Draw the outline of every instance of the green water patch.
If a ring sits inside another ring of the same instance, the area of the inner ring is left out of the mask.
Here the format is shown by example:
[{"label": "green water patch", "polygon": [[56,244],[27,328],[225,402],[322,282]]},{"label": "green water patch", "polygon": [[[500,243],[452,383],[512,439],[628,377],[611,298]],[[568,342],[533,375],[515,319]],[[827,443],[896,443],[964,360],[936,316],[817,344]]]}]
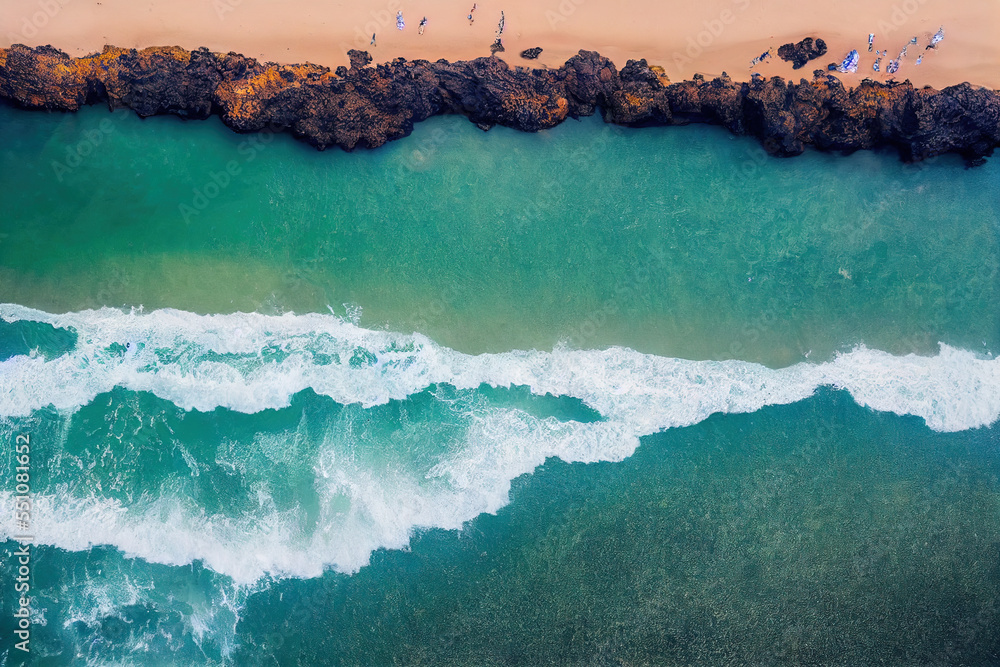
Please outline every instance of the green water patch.
[{"label": "green water patch", "polygon": [[1000,621],[1000,474],[996,428],[944,434],[929,431],[916,420],[859,409],[844,393],[825,390],[801,404],[766,408],[751,415],[718,415],[700,424],[647,437],[634,456],[618,464],[569,465],[553,459],[515,484],[511,504],[496,515],[480,516],[459,533],[433,530],[416,537],[409,552],[377,552],[371,565],[352,577],[330,573],[315,579],[282,581],[249,599],[237,632],[241,664],[800,664],[989,664],[1000,656],[1000,641],[993,630]]},{"label": "green water patch", "polygon": [[[42,545],[33,548],[33,595],[44,621],[33,625],[33,651],[50,663],[176,660],[194,664],[715,664],[991,664],[1000,652],[994,629],[1000,621],[1000,434],[995,427],[945,434],[929,431],[919,420],[861,409],[844,393],[825,389],[803,402],[742,415],[716,415],[701,423],[646,437],[636,453],[621,463],[569,464],[553,459],[514,482],[509,506],[468,522],[460,531],[419,531],[407,551],[378,551],[357,574],[284,579],[241,590],[197,561],[181,566],[159,565],[103,545],[72,551]],[[251,430],[296,431],[325,400],[303,392],[289,409],[251,415],[192,415],[188,429],[211,430],[208,419],[226,420],[225,433],[239,434],[239,420],[261,417]],[[58,415],[37,415],[4,425],[2,436],[30,429],[40,486],[60,435],[68,428]],[[443,386],[412,401],[383,407],[385,423],[396,422],[398,457],[406,452],[405,423],[455,397]],[[157,467],[178,461],[134,461],[135,476],[157,476]],[[11,632],[12,596],[2,596],[0,632]],[[196,460],[208,462],[198,449],[199,436],[183,435]],[[542,411],[577,414],[572,407],[546,401]],[[122,406],[104,413],[122,412],[130,398],[111,394],[103,397]],[[13,578],[14,558],[0,564],[6,580]],[[282,462],[274,460],[272,476],[280,479]],[[501,400],[520,401],[516,390]],[[197,545],[200,534],[183,536]],[[229,464],[216,452],[219,468]]]},{"label": "green water patch", "polygon": [[[240,595],[223,578],[195,563],[188,567],[173,567],[127,558],[112,547],[95,547],[86,551],[68,552],[54,547],[31,546],[31,605],[36,612],[31,625],[30,654],[9,650],[5,664],[54,666],[87,663],[177,664],[226,665],[225,656],[231,651]],[[14,636],[15,596],[2,595],[0,630],[6,636]],[[14,581],[16,558],[6,558],[0,568],[6,581]],[[13,552],[20,547],[12,541],[2,543],[4,551]]]},{"label": "green water patch", "polygon": [[74,114],[29,113],[0,106],[0,282],[3,300],[57,312],[104,306],[174,307],[197,312],[351,312],[361,306],[361,325],[425,333],[442,344],[469,352],[623,345],[647,352],[687,358],[740,358],[780,366],[862,343],[895,353],[933,353],[939,341],[988,353],[997,350],[998,208],[1000,169],[995,160],[971,171],[949,156],[918,165],[902,165],[895,156],[862,151],[848,157],[811,152],[791,160],[769,158],[755,142],[712,127],[621,129],[592,118],[533,135],[500,128],[484,133],[462,118],[435,118],[419,125],[411,137],[370,152],[315,151],[283,135],[235,135],[216,121],[188,122],[86,109]]},{"label": "green water patch", "polygon": [[76,346],[77,336],[74,331],[62,328],[58,328],[46,323],[23,321],[8,322],[0,319],[0,362],[18,355],[28,355],[37,354],[50,360],[69,352]]},{"label": "green water patch", "polygon": [[[501,408],[514,408],[540,419],[554,418],[560,421],[573,421],[581,423],[589,423],[599,421],[603,418],[598,411],[583,403],[580,399],[569,396],[555,396],[551,394],[538,395],[532,394],[530,389],[524,386],[496,387],[482,385],[475,391],[491,406]],[[446,388],[442,385],[438,390]]]},{"label": "green water patch", "polygon": [[[290,407],[247,414],[221,409],[210,412],[185,411],[151,394],[120,389],[101,394],[71,415],[49,410],[36,411],[30,418],[0,420],[0,441],[11,442],[18,433],[30,435],[33,517],[40,544],[32,547],[32,651],[54,665],[71,664],[83,658],[98,663],[135,660],[160,664],[167,657],[188,664],[232,664],[237,616],[248,594],[269,582],[235,584],[228,576],[209,569],[201,557],[229,564],[268,545],[220,526],[231,518],[263,534],[283,528],[276,523],[282,512],[293,512],[304,533],[338,529],[326,512],[347,512],[352,499],[324,496],[325,466],[342,459],[358,472],[356,482],[389,485],[399,470],[421,479],[440,460],[463,445],[470,415],[492,411],[523,410],[537,418],[594,421],[601,417],[574,398],[532,395],[526,388],[458,390],[447,385],[436,385],[405,400],[364,409],[357,405],[341,405],[307,390],[294,396]],[[14,631],[12,596],[4,595],[0,632]],[[5,581],[14,581],[18,560],[10,556],[0,566]],[[15,460],[8,456],[3,472],[13,479]],[[11,554],[18,546],[9,540],[2,546]],[[118,527],[111,532],[101,530],[109,521]],[[306,558],[326,556],[310,551]],[[205,553],[206,542],[216,551]]]},{"label": "green water patch", "polygon": [[[239,517],[260,512],[263,493],[267,506],[279,511],[301,510],[307,531],[314,529],[320,504],[317,467],[325,460],[348,460],[355,469],[377,477],[396,471],[421,478],[442,460],[466,446],[467,433],[475,420],[492,411],[518,410],[535,418],[586,423],[601,420],[601,415],[575,398],[560,396],[535,396],[525,387],[458,390],[448,385],[435,385],[411,397],[366,409],[357,404],[341,405],[308,389],[295,395],[287,408],[264,410],[250,414],[219,408],[210,412],[186,411],[150,393],[119,388],[101,394],[69,416],[52,411],[36,411],[30,418],[9,420],[0,427],[0,437],[12,440],[17,433],[31,433],[33,440],[32,488],[34,492],[85,499],[96,495],[138,512],[165,497],[191,504],[207,516]],[[11,458],[6,469],[12,477],[16,462]]]}]

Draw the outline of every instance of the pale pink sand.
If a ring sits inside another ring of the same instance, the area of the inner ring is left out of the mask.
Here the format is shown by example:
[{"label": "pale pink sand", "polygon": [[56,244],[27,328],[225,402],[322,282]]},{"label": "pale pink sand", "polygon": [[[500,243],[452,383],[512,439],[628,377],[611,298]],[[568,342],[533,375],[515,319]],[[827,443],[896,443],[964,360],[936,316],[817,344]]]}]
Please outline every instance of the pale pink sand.
[{"label": "pale pink sand", "polygon": [[[863,57],[857,75],[837,75],[850,84],[868,76],[883,81],[887,75],[872,72],[873,55],[867,52],[867,34],[876,33],[875,48],[887,48],[894,58],[911,37],[917,37],[895,78],[940,88],[965,81],[1000,89],[1000,3],[996,0],[829,0],[821,3],[798,0],[699,0],[695,2],[640,0],[548,0],[484,0],[478,3],[473,26],[466,19],[473,2],[465,0],[290,0],[4,0],[0,20],[0,43],[51,44],[75,56],[100,50],[105,43],[130,48],[173,44],[190,49],[205,45],[213,51],[231,51],[283,63],[307,61],[333,67],[347,63],[348,48],[369,49],[377,63],[398,57],[455,60],[489,56],[502,9],[506,17],[503,58],[512,65],[534,65],[518,55],[521,50],[538,45],[545,50],[534,66],[557,67],[580,49],[597,50],[621,67],[630,58],[646,58],[649,63],[662,66],[673,81],[686,79],[699,72],[709,78],[725,71],[739,81],[750,77],[750,60],[767,49],[808,36],[824,38],[830,52],[797,71],[775,57],[757,68],[765,76],[777,75],[797,80],[832,62],[840,62],[850,49],[857,48]],[[943,24],[947,36],[936,50],[924,51],[931,35]],[[396,30],[395,11],[403,9],[406,29]],[[417,33],[421,17],[429,18],[424,36]],[[377,47],[368,46],[372,31],[377,34]],[[926,55],[920,67],[914,64],[919,54]]]}]

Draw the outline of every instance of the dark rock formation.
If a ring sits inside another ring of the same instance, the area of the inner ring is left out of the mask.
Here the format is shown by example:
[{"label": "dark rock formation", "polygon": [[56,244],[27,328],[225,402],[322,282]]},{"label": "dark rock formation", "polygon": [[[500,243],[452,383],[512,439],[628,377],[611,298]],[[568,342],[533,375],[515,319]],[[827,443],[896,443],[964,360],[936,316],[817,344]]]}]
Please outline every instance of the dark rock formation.
[{"label": "dark rock formation", "polygon": [[415,123],[437,114],[462,114],[484,129],[498,124],[526,131],[548,129],[566,120],[601,112],[606,122],[630,126],[675,125],[697,122],[720,124],[736,134],[755,136],[772,155],[795,156],[811,145],[821,150],[851,151],[889,145],[897,147],[903,160],[914,161],[953,151],[972,161],[990,154],[1000,142],[1000,93],[965,83],[942,90],[916,89],[909,83],[880,83],[868,80],[848,91],[836,77],[820,72],[811,81],[787,82],[777,77],[740,83],[724,75],[709,82],[696,75],[693,80],[670,84],[661,68],[630,60],[621,71],[598,53],[582,51],[558,69],[513,68],[495,56],[454,63],[399,59],[372,67],[367,52],[351,51],[351,68],[339,67],[335,74],[323,66],[265,63],[234,53],[223,54],[168,47],[140,50],[106,47],[102,53],[75,59],[51,47],[30,48],[19,45],[0,50],[0,97],[26,108],[73,111],[85,104],[105,102],[112,108],[130,107],[140,115],[173,114],[188,118],[204,118],[216,113],[235,131],[286,130],[317,147],[376,147],[409,134]]},{"label": "dark rock formation", "polygon": [[823,39],[818,39],[814,40],[808,37],[795,44],[789,43],[781,46],[778,50],[778,55],[782,60],[793,63],[793,69],[799,69],[806,65],[807,61],[823,56],[827,51],[827,47]]},{"label": "dark rock formation", "polygon": [[543,50],[541,47],[534,47],[522,51],[520,54],[520,58],[532,60],[537,59]]}]

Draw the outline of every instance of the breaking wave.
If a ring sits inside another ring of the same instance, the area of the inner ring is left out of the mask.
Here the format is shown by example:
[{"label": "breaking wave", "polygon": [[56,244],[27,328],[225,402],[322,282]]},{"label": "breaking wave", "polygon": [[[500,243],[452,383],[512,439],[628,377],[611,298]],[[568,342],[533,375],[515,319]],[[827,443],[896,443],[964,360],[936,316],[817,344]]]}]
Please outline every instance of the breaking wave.
[{"label": "breaking wave", "polygon": [[[619,461],[633,453],[643,435],[699,422],[714,413],[745,413],[806,399],[823,385],[845,390],[860,404],[876,410],[920,417],[934,431],[956,431],[990,425],[1000,417],[1000,362],[943,345],[936,357],[896,356],[861,346],[823,363],[802,363],[778,370],[742,361],[692,361],[642,354],[629,349],[529,351],[468,355],[440,346],[423,335],[367,330],[331,315],[199,315],[173,310],[123,312],[111,309],[53,315],[15,305],[1,305],[0,319],[33,322],[76,332],[75,348],[57,357],[23,353],[0,362],[0,418],[23,418],[52,405],[66,417],[114,388],[150,393],[185,410],[210,411],[221,408],[250,414],[289,406],[295,394],[308,390],[361,412],[446,385],[468,395],[483,385],[528,387],[532,394],[574,397],[601,414],[601,421],[587,422],[536,417],[517,407],[493,405],[486,401],[439,399],[449,405],[448,429],[426,423],[424,439],[435,452],[404,463],[345,455],[345,441],[364,446],[373,436],[349,419],[332,423],[325,432],[310,434],[321,442],[310,462],[317,507],[276,505],[271,485],[257,486],[254,508],[233,516],[208,512],[194,500],[167,487],[134,503],[53,484],[36,495],[36,537],[39,542],[78,552],[103,543],[152,562],[182,566],[197,561],[243,585],[271,577],[312,577],[329,568],[351,573],[366,564],[373,550],[406,548],[415,529],[456,529],[482,512],[495,512],[507,503],[511,481],[555,456],[569,462]],[[284,442],[263,442],[272,436],[259,435],[254,448],[279,451]],[[1,534],[14,535],[11,517],[0,521]],[[10,493],[0,493],[0,505],[12,503]]]}]

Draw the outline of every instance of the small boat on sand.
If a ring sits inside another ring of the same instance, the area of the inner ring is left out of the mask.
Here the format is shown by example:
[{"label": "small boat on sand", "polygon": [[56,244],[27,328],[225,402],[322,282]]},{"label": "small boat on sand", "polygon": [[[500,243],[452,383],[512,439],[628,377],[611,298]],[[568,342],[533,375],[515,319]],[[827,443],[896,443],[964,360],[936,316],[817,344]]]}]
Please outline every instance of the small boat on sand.
[{"label": "small boat on sand", "polygon": [[850,52],[845,58],[837,70],[843,73],[853,73],[857,71],[859,60],[859,52],[855,49]]}]

